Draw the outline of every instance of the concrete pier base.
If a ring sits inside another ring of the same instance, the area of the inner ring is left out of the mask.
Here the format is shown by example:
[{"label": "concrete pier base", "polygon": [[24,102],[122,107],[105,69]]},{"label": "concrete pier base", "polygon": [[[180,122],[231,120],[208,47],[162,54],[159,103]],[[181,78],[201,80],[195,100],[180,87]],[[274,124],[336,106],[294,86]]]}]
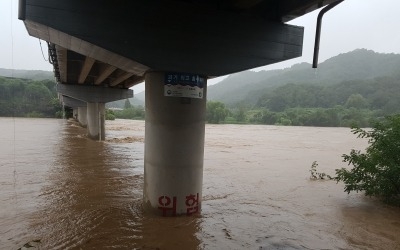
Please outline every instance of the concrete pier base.
[{"label": "concrete pier base", "polygon": [[203,98],[186,98],[165,96],[164,91],[165,74],[161,72],[150,72],[145,75],[146,95],[145,153],[144,166],[144,207],[146,211],[151,211],[164,216],[172,216],[184,214],[188,215],[200,212],[202,196],[205,121],[206,101],[206,82],[204,82]]},{"label": "concrete pier base", "polygon": [[104,140],[105,138],[105,104],[103,103],[87,103],[87,127],[88,137],[95,140]]},{"label": "concrete pier base", "polygon": [[78,108],[73,108],[73,118],[76,120],[78,120]]},{"label": "concrete pier base", "polygon": [[78,107],[78,120],[81,126],[86,127],[87,127],[87,107]]}]

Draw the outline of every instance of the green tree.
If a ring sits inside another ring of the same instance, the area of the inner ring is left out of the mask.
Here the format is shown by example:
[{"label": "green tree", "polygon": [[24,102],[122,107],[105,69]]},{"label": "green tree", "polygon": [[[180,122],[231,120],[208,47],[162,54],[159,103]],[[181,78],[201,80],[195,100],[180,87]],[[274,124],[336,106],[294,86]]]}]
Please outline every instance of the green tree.
[{"label": "green tree", "polygon": [[108,109],[106,109],[105,112],[105,119],[108,120],[115,120],[116,117],[115,116],[114,112],[112,110]]},{"label": "green tree", "polygon": [[279,118],[277,114],[277,113],[269,111],[270,110],[265,110],[262,115],[262,117],[261,119],[264,124],[272,125],[276,124]]},{"label": "green tree", "polygon": [[383,121],[376,123],[372,130],[364,130],[358,127],[354,127],[352,131],[360,138],[367,138],[369,143],[365,153],[352,149],[349,155],[343,155],[344,162],[354,166],[350,169],[343,168],[335,170],[337,175],[334,179],[338,182],[343,181],[345,185],[345,192],[357,191],[365,191],[365,195],[381,197],[388,202],[400,205],[400,114],[385,118]]},{"label": "green tree", "polygon": [[367,100],[360,94],[354,94],[350,95],[346,102],[345,106],[349,108],[351,108],[351,107],[359,109],[366,108],[368,104]]},{"label": "green tree", "polygon": [[211,101],[207,102],[207,107],[206,116],[207,122],[217,124],[223,121],[224,121],[227,116],[229,111],[225,108],[225,104],[220,102],[214,101]]},{"label": "green tree", "polygon": [[145,112],[144,107],[139,105],[140,106],[131,106],[130,108],[126,108],[122,110],[118,110],[114,111],[115,118],[122,119],[140,119],[140,120],[145,118]]},{"label": "green tree", "polygon": [[138,104],[135,108],[135,114],[136,112],[135,117],[137,119],[144,119],[145,117],[145,108],[143,106],[139,105]]},{"label": "green tree", "polygon": [[33,84],[29,84],[25,90],[25,96],[26,100],[28,100],[34,105],[40,105],[44,103],[47,103],[51,98],[51,94],[48,88],[43,85],[44,84],[38,83],[31,83]]},{"label": "green tree", "polygon": [[10,78],[0,77],[0,116],[16,116],[39,117],[53,117],[62,110],[58,100],[55,86],[57,86],[55,82],[50,80],[34,81],[26,79]]},{"label": "green tree", "polygon": [[239,106],[237,110],[236,110],[234,114],[234,118],[235,118],[237,122],[243,123],[246,122],[247,116],[246,118],[246,113],[245,106],[244,108],[241,104],[241,106]]},{"label": "green tree", "polygon": [[368,117],[370,117],[369,111],[367,110],[362,110],[354,108],[348,108],[350,109],[346,109],[343,111],[343,115],[341,123],[342,126],[349,127],[357,126],[358,127],[367,127],[370,125],[368,119]]},{"label": "green tree", "polygon": [[57,97],[52,97],[52,98],[47,106],[47,108],[46,113],[45,111],[46,116],[51,117],[58,117],[57,114],[59,112],[62,110],[62,105]]}]

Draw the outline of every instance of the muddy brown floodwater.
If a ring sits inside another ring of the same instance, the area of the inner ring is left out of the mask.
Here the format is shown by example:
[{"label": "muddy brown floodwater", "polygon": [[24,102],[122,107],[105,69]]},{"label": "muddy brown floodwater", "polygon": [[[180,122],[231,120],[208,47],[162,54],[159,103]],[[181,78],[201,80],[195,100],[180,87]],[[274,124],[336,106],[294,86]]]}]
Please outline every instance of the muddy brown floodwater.
[{"label": "muddy brown floodwater", "polygon": [[348,128],[327,128],[242,125],[206,125],[206,138],[202,212],[199,216],[166,218],[144,214],[141,207],[143,179],[144,122],[123,120],[107,121],[106,142],[91,141],[85,137],[85,130],[70,121],[49,119],[0,118],[0,249],[16,249],[34,244],[38,249],[400,249],[400,209],[388,206],[359,194],[347,194],[343,192],[343,185],[330,181],[311,181],[309,171],[313,160],[318,162],[320,171],[333,174],[335,169],[346,165],[341,162],[341,155],[353,148],[364,149],[368,143],[353,136]]}]

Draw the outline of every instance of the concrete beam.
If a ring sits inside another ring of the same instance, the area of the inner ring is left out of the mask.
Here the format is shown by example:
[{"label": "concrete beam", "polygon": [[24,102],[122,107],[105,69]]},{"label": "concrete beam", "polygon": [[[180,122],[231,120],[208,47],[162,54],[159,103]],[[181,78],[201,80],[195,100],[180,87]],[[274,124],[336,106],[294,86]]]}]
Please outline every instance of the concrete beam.
[{"label": "concrete beam", "polygon": [[336,0],[328,0],[318,1],[312,0],[314,1],[296,1],[290,0],[292,1],[285,1],[285,4],[281,5],[280,11],[281,21],[283,22],[287,22],[292,20],[298,17],[306,14],[324,6],[332,3],[338,1]]},{"label": "concrete beam", "polygon": [[61,102],[64,103],[65,106],[70,107],[76,109],[74,108],[82,107],[86,107],[87,105],[87,103],[83,101],[69,97],[70,96],[61,96]]},{"label": "concrete beam", "polygon": [[111,80],[110,86],[114,86],[117,85],[123,81],[127,79],[133,75],[132,73],[125,73],[121,75],[112,81]]},{"label": "concrete beam", "polygon": [[102,72],[95,81],[95,85],[99,85],[101,83],[110,75],[116,70],[116,67],[114,66],[108,65],[102,70],[101,70]]},{"label": "concrete beam", "polygon": [[83,84],[89,73],[95,61],[95,59],[88,57],[86,57],[79,76],[78,81],[79,84]]},{"label": "concrete beam", "polygon": [[70,85],[64,84],[57,84],[57,90],[60,94],[76,99],[86,102],[95,103],[105,103],[134,97],[133,96],[133,90],[129,89],[123,89],[109,88],[97,86]]},{"label": "concrete beam", "polygon": [[56,46],[57,59],[58,58],[60,62],[59,64],[59,68],[61,77],[61,82],[65,83],[67,80],[67,53],[67,49],[60,46]]},{"label": "concrete beam", "polygon": [[[210,76],[219,76],[274,63],[302,56],[303,37],[304,29],[300,27],[262,19],[234,12],[198,7],[201,5],[189,4],[185,1],[159,1],[155,0],[141,1],[124,1],[119,4],[115,4],[111,1],[47,0],[36,1],[32,0],[26,0],[25,24],[30,35],[58,44],[65,45],[69,49],[118,67],[142,77],[148,68],[165,71],[185,72]],[[127,63],[126,58],[134,64]],[[137,24],[133,28],[132,23]]]}]

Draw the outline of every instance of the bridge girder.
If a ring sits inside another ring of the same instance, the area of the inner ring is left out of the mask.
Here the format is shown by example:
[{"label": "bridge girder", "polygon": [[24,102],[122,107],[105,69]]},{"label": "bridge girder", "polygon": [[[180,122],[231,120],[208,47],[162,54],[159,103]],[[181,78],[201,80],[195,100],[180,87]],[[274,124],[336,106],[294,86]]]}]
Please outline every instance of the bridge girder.
[{"label": "bridge girder", "polygon": [[157,0],[139,1],[121,0],[117,2],[109,0],[89,0],[85,1],[75,0],[20,0],[20,9],[19,18],[23,20],[30,35],[49,42],[56,49],[55,58],[60,82],[66,84],[100,85],[115,88],[128,88],[142,81],[147,70],[175,71],[199,74],[210,77],[218,76],[266,65],[301,56],[302,50],[303,28],[283,23],[334,1],[308,0],[220,0],[192,1],[186,0]]}]

